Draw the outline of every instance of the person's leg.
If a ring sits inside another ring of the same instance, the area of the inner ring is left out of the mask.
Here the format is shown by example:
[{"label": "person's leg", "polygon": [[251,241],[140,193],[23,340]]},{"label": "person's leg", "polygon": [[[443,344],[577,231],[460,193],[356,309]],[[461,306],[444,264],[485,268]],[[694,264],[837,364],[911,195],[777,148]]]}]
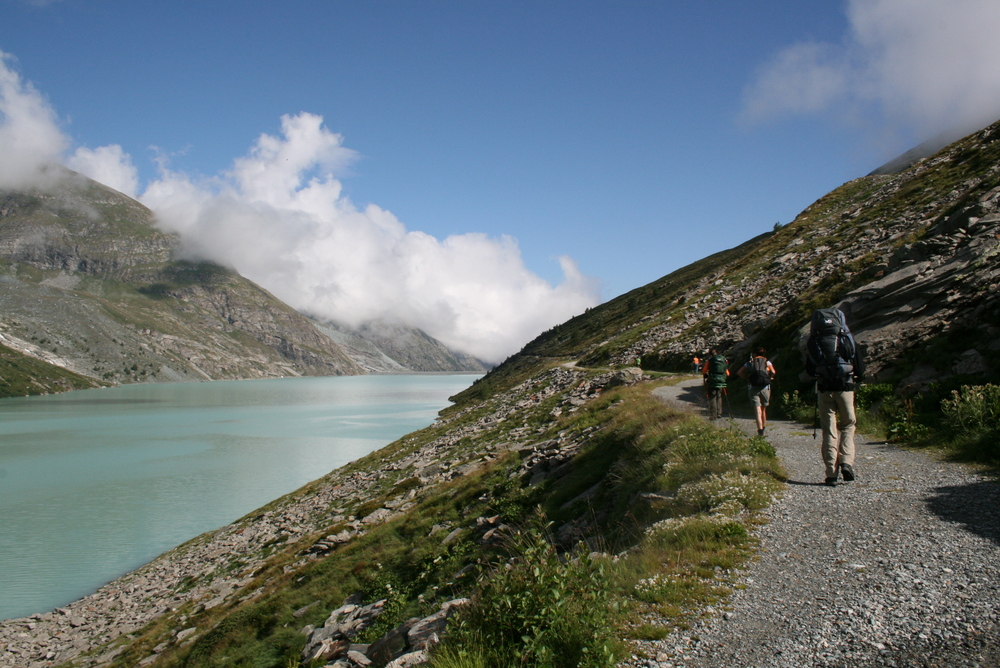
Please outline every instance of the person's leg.
[{"label": "person's leg", "polygon": [[758,435],[762,435],[763,431],[761,399],[759,392],[752,387],[748,387],[748,397],[754,409],[755,419]]},{"label": "person's leg", "polygon": [[838,460],[845,480],[854,480],[855,444],[856,416],[854,408],[854,392],[837,392],[835,398],[838,416],[837,425],[839,431],[838,448]]},{"label": "person's leg", "polygon": [[838,447],[839,435],[836,422],[837,414],[837,405],[832,392],[819,392],[817,397],[820,422],[823,434],[821,449],[822,456],[825,466],[827,480],[836,480],[839,472],[838,461]]},{"label": "person's leg", "polygon": [[766,410],[769,405],[770,393],[770,386],[769,386],[762,389],[760,393],[760,398],[761,402],[760,409],[760,424],[759,426],[761,430],[765,429],[767,425],[767,414]]},{"label": "person's leg", "polygon": [[721,419],[723,412],[723,392],[721,388],[714,388],[711,392],[712,408],[711,412],[713,419]]}]

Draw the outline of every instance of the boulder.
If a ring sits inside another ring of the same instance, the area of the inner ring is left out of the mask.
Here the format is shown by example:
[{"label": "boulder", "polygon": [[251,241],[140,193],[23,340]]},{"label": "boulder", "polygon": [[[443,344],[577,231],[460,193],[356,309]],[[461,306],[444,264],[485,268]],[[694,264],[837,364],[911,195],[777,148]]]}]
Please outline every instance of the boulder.
[{"label": "boulder", "polygon": [[385,668],[408,668],[412,666],[428,663],[429,657],[425,651],[415,651],[401,656],[387,664]]},{"label": "boulder", "polygon": [[421,620],[413,625],[408,631],[407,636],[410,647],[419,650],[426,650],[438,643],[447,625],[448,619],[461,607],[469,603],[469,599],[461,598],[446,602],[438,612]]},{"label": "boulder", "polygon": [[418,622],[420,618],[412,618],[403,624],[392,629],[370,645],[366,654],[373,662],[383,665],[406,653],[409,648],[407,635],[411,627]]}]

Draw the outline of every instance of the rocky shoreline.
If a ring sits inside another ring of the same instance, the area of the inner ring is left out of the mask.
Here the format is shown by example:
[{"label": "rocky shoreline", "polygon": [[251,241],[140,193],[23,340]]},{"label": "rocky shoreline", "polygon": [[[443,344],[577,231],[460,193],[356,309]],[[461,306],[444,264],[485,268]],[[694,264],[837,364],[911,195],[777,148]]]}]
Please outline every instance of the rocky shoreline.
[{"label": "rocky shoreline", "polygon": [[[197,611],[256,597],[264,590],[254,578],[266,564],[270,548],[295,546],[298,560],[284,567],[288,572],[319,558],[337,546],[408,510],[418,496],[439,484],[465,474],[511,449],[520,452],[523,472],[537,481],[559,473],[560,468],[579,448],[586,434],[539,441],[534,432],[512,430],[517,442],[494,442],[477,450],[467,450],[461,442],[486,431],[521,412],[531,410],[547,399],[560,395],[556,412],[571,411],[608,386],[637,383],[644,378],[638,369],[599,374],[559,366],[488,401],[491,409],[473,422],[461,411],[435,423],[442,435],[418,447],[415,436],[404,437],[395,455],[374,460],[370,470],[351,470],[351,464],[230,525],[198,537],[79,600],[50,612],[0,622],[0,668],[46,668],[73,660],[80,668],[108,665],[128,644],[118,641],[192,602]],[[378,497],[384,487],[405,478],[418,481],[360,518],[346,511]],[[174,643],[193,642],[203,630],[191,625],[182,613],[171,619]],[[324,536],[324,529],[338,523],[348,527],[335,534]]]}]

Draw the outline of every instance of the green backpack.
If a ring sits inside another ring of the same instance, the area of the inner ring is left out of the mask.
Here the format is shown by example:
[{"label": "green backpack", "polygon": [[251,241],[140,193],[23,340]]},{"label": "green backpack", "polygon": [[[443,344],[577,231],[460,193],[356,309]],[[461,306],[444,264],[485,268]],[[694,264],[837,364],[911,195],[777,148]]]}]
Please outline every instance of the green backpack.
[{"label": "green backpack", "polygon": [[708,365],[707,383],[709,387],[716,388],[726,387],[727,383],[727,375],[728,361],[723,355],[718,354],[710,358]]}]

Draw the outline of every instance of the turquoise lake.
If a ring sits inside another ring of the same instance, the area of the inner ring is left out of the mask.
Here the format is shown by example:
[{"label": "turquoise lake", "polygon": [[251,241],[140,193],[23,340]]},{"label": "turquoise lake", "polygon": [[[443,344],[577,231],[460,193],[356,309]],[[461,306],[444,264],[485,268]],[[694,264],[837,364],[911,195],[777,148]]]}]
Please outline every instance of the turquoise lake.
[{"label": "turquoise lake", "polygon": [[40,613],[70,603],[195,536],[224,525],[289,492],[408,433],[431,424],[451,396],[471,385],[477,375],[409,375],[309,378],[136,385],[0,401],[0,619]]}]

